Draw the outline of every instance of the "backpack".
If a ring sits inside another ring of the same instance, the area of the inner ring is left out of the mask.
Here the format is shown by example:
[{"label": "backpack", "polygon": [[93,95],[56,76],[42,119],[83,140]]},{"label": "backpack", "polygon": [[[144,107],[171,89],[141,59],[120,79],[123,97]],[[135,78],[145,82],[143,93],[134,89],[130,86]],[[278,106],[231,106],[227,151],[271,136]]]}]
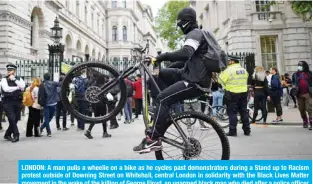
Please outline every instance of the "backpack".
[{"label": "backpack", "polygon": [[38,97],[38,104],[42,106],[45,106],[46,102],[46,92],[44,83],[42,83],[39,88]]},{"label": "backpack", "polygon": [[33,89],[32,87],[28,87],[23,94],[23,105],[28,107],[33,105],[34,101],[32,97],[32,93]]},{"label": "backpack", "polygon": [[227,56],[225,52],[223,51],[218,43],[210,32],[207,32],[203,30],[201,30],[204,37],[208,44],[208,49],[207,51],[202,57],[204,64],[208,72],[215,72],[220,73],[227,65]]},{"label": "backpack", "polygon": [[130,82],[126,82],[127,92],[127,97],[132,97],[133,96],[133,92],[134,90],[132,84]]},{"label": "backpack", "polygon": [[78,77],[77,78],[75,82],[75,92],[80,94],[84,94],[87,88],[87,78],[83,78],[80,76]]}]

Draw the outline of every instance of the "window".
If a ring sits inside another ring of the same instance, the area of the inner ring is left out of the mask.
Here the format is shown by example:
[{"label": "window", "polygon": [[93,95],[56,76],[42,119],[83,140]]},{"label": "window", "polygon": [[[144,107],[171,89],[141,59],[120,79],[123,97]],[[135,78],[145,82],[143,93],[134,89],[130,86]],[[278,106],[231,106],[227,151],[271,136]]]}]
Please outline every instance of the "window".
[{"label": "window", "polygon": [[104,28],[105,24],[105,22],[106,21],[102,20],[102,36],[104,39],[105,35],[105,26]]},{"label": "window", "polygon": [[123,26],[123,41],[127,41],[127,30],[126,26]]},{"label": "window", "polygon": [[94,13],[92,13],[91,16],[91,26],[93,30],[94,28]]},{"label": "window", "polygon": [[118,35],[118,31],[116,26],[113,26],[112,31],[112,39],[113,41],[117,41]]},{"label": "window", "polygon": [[112,0],[112,8],[117,8],[117,1],[116,0]]},{"label": "window", "polygon": [[123,0],[122,5],[123,3],[123,8],[124,8],[128,7],[126,5],[126,0]]},{"label": "window", "polygon": [[69,1],[66,1],[66,7],[68,10],[69,6]]},{"label": "window", "polygon": [[85,6],[85,16],[84,17],[85,21],[84,19],[86,25],[87,23],[87,17],[88,15],[87,6]]},{"label": "window", "polygon": [[[30,46],[33,46],[33,26],[31,26],[31,28],[30,32],[31,30],[30,35]],[[31,16],[31,21],[33,24],[33,16]]]},{"label": "window", "polygon": [[[261,20],[265,20],[269,19],[270,15],[271,14],[267,12],[270,12],[270,6],[268,5],[269,3],[269,1],[259,0],[257,0],[255,1],[256,5],[256,12],[258,12],[261,14],[258,14],[258,19]],[[262,13],[263,12],[265,13]]]},{"label": "window", "polygon": [[79,13],[80,15],[79,8],[80,8],[79,4],[80,6],[79,1],[76,1],[76,15],[79,19],[80,17],[80,16]]},{"label": "window", "polygon": [[97,20],[97,32],[99,35],[100,31],[99,19],[99,17]]},{"label": "window", "polygon": [[277,40],[277,36],[261,36],[260,38],[261,48],[262,62],[262,66],[269,70],[272,67],[277,67],[277,43],[276,45]]}]

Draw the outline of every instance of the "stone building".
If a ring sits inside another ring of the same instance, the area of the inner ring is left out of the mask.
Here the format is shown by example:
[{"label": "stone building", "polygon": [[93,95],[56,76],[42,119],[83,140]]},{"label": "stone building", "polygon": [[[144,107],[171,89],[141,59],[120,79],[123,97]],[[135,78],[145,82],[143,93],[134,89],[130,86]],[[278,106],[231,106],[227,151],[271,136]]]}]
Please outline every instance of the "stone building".
[{"label": "stone building", "polygon": [[153,29],[153,16],[151,12],[151,8],[137,0],[121,0],[103,1],[81,0],[79,1],[65,0],[37,1],[2,1],[0,7],[0,69],[3,70],[6,63],[18,60],[39,59],[48,59],[48,44],[54,44],[50,37],[50,29],[53,25],[57,16],[63,29],[63,37],[60,43],[65,44],[65,48],[64,59],[71,59],[77,56],[84,58],[87,53],[91,59],[102,60],[108,59],[125,60],[129,60],[131,51],[134,47],[145,46],[147,38],[150,40],[150,54],[155,55],[157,50],[164,50],[163,45],[157,37]]},{"label": "stone building", "polygon": [[255,53],[256,65],[261,65],[268,69],[276,65],[280,72],[291,72],[296,70],[296,66],[299,60],[306,60],[311,66],[312,60],[312,38],[311,36],[312,26],[311,22],[305,22],[298,16],[294,14],[289,3],[285,2],[272,6],[267,6],[268,1],[260,0],[253,1],[249,0],[239,1],[221,1],[214,0],[210,1],[191,1],[191,5],[196,9],[199,23],[203,25],[204,29],[212,31],[223,48],[229,52],[251,52]]}]

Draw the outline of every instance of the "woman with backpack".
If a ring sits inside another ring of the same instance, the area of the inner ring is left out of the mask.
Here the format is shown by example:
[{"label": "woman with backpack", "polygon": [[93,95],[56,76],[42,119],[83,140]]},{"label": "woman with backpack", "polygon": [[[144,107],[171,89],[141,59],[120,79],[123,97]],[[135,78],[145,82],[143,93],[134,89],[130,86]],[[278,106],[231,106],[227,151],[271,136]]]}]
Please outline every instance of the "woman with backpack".
[{"label": "woman with backpack", "polygon": [[41,83],[40,80],[40,78],[35,78],[32,80],[32,84],[26,90],[25,95],[23,101],[24,105],[29,107],[29,114],[27,124],[26,133],[26,137],[32,137],[33,135],[36,137],[40,137],[40,130],[39,132],[40,120],[41,116],[40,113],[42,108],[38,103],[38,97],[39,87]]},{"label": "woman with backpack", "polygon": [[273,121],[273,123],[278,123],[283,121],[282,116],[281,118],[283,111],[282,113],[281,98],[283,94],[283,88],[281,82],[279,73],[277,68],[275,67],[273,67],[271,71],[272,76],[271,79],[270,97],[270,99],[272,102],[276,110],[276,114],[277,116],[276,120]]},{"label": "woman with backpack", "polygon": [[[107,106],[104,98],[103,101],[96,104],[92,104],[92,108],[94,112],[95,117],[102,116],[104,116],[107,112]],[[94,85],[100,87],[105,84],[106,80],[106,76],[101,74],[97,77],[96,81]],[[102,122],[103,132],[103,138],[107,138],[111,137],[111,134],[108,134],[107,131],[107,125],[106,121],[104,121]],[[93,137],[91,134],[91,132],[95,124],[93,123],[92,122],[89,126],[88,130],[86,131],[84,135],[89,139],[93,139]]]}]

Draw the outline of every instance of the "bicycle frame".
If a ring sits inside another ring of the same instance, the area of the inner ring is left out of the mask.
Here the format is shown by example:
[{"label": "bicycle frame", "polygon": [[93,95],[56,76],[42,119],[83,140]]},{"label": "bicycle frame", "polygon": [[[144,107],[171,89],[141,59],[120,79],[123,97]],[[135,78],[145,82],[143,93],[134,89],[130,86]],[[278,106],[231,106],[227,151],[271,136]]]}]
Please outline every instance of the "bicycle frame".
[{"label": "bicycle frame", "polygon": [[[159,87],[149,71],[143,60],[142,61],[128,68],[124,71],[116,78],[115,79],[110,81],[103,86],[101,87],[101,91],[96,95],[100,95],[99,96],[108,92],[109,90],[120,82],[120,80],[123,80],[138,70],[140,70],[143,81],[142,85],[143,93],[143,109],[144,115],[143,114],[144,123],[147,130],[149,127],[149,122],[148,103],[147,99],[148,91],[146,86],[147,78],[147,74],[151,81],[154,86],[155,86],[159,93],[161,91]],[[162,141],[166,143],[181,149],[186,149],[186,145],[187,147],[191,146],[191,145],[186,135],[182,129],[178,124],[178,123],[174,121],[173,117],[169,114],[171,120],[174,125],[181,136],[183,140],[183,143],[180,143],[172,139],[168,138],[164,136],[160,138]]]}]

